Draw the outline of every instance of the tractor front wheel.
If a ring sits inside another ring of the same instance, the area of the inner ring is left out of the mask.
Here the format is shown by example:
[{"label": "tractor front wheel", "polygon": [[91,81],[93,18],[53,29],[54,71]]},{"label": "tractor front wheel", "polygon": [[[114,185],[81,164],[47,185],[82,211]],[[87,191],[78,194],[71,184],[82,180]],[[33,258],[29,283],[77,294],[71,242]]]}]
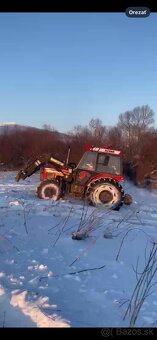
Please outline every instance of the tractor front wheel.
[{"label": "tractor front wheel", "polygon": [[62,191],[61,193],[61,188],[59,182],[55,180],[46,180],[42,182],[41,182],[39,186],[37,188],[37,196],[42,199],[50,199],[54,201],[56,201],[61,197]]},{"label": "tractor front wheel", "polygon": [[88,187],[87,186],[86,196],[89,202],[93,204],[94,205],[101,205],[105,208],[111,209],[114,210],[119,210],[120,206],[123,204],[124,196],[124,192],[122,186],[117,182],[111,179],[99,179],[90,183]]}]

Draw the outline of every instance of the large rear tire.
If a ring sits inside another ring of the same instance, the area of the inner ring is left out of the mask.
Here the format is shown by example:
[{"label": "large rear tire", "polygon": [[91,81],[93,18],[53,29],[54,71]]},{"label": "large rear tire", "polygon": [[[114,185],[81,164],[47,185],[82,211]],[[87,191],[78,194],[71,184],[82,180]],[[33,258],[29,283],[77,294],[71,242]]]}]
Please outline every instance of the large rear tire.
[{"label": "large rear tire", "polygon": [[88,201],[94,205],[98,206],[99,205],[112,210],[120,210],[118,209],[122,206],[124,199],[124,191],[121,185],[117,182],[112,179],[101,179],[103,178],[96,180],[91,182],[87,188],[86,195]]},{"label": "large rear tire", "polygon": [[61,188],[59,182],[55,180],[46,180],[42,182],[41,182],[39,186],[37,188],[37,196],[42,199],[50,199],[54,201],[56,201],[61,197],[62,191],[61,193]]}]

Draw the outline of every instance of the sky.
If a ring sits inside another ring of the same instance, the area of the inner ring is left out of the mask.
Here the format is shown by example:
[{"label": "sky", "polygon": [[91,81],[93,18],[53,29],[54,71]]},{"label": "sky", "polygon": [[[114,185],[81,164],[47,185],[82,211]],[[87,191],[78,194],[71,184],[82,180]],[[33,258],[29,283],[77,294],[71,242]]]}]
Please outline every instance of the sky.
[{"label": "sky", "polygon": [[0,122],[11,122],[38,127],[48,124],[62,132],[67,132],[77,125],[88,125],[91,118],[99,118],[105,126],[111,126],[117,124],[119,115],[138,106],[149,105],[155,113],[155,124],[157,124],[157,25],[157,13],[151,13],[149,17],[143,18],[129,18],[123,13],[0,13]]}]

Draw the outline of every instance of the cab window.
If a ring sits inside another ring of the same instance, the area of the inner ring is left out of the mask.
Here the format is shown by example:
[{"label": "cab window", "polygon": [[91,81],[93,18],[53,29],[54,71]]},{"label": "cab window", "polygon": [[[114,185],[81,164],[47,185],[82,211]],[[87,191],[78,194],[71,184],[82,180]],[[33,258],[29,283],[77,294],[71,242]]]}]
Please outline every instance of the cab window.
[{"label": "cab window", "polygon": [[120,157],[115,156],[113,155],[99,154],[98,157],[97,171],[100,172],[104,172],[109,173],[115,175],[120,175],[121,169],[121,161]]},{"label": "cab window", "polygon": [[89,151],[85,152],[85,153],[82,158],[78,164],[77,168],[80,169],[95,171],[96,166],[97,154],[97,153],[92,151]]}]

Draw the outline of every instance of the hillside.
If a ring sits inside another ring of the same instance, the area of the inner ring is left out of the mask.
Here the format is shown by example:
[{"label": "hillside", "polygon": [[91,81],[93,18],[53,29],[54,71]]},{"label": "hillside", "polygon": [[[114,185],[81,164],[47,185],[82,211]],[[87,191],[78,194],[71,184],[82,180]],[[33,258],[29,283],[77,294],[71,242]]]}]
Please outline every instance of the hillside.
[{"label": "hillside", "polygon": [[5,134],[14,133],[20,131],[24,131],[28,130],[36,132],[37,131],[44,131],[46,130],[53,134],[56,133],[62,138],[66,138],[67,136],[67,134],[56,131],[58,130],[52,129],[52,130],[44,128],[40,128],[24,125],[18,124],[14,122],[0,122],[0,134]]}]

